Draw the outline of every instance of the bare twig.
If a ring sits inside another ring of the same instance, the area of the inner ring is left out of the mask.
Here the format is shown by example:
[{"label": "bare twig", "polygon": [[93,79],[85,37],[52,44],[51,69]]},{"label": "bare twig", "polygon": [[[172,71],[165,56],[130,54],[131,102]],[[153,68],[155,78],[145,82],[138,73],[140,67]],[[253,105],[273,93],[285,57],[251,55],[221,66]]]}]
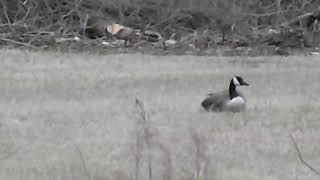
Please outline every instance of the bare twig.
[{"label": "bare twig", "polygon": [[142,156],[143,145],[143,141],[140,130],[139,124],[137,121],[135,129],[135,142],[134,147],[135,145],[134,151],[135,167],[135,179],[133,180],[139,180],[139,176],[140,164]]},{"label": "bare twig", "polygon": [[12,24],[10,18],[8,14],[7,9],[6,3],[2,0],[0,0],[0,4],[1,2],[3,12],[8,24],[9,24],[9,28],[11,24]]},{"label": "bare twig", "polygon": [[82,23],[81,27],[84,28],[82,30],[82,34],[85,34],[86,28],[87,30],[87,25],[89,17],[89,16],[87,13],[86,15],[83,23],[82,21],[79,23]]},{"label": "bare twig", "polygon": [[[142,155],[144,139],[143,138],[143,132],[141,132],[141,124],[139,121],[141,120],[138,120],[136,124],[135,135],[135,154],[134,152],[135,158],[135,179],[133,180],[139,180],[140,164],[141,160],[143,155]],[[144,114],[145,113],[142,102],[137,98],[136,97],[135,103],[136,105],[139,109],[139,113],[140,117],[139,119],[143,120],[143,124],[144,123],[146,118]]]},{"label": "bare twig", "polygon": [[75,149],[78,153],[80,157],[82,165],[83,168],[86,175],[88,179],[88,180],[92,179],[89,177],[91,177],[86,165],[86,162],[82,153],[82,152],[79,147],[75,144],[73,144],[75,148]]},{"label": "bare twig", "polygon": [[135,100],[136,105],[139,107],[140,113],[139,113],[142,120],[145,121],[146,121],[147,117],[146,119],[146,112],[144,108],[144,106],[142,102],[143,101],[140,101],[137,97]]},{"label": "bare twig", "polygon": [[[22,21],[25,21],[29,15],[32,9],[33,8],[35,7],[24,6],[27,8],[27,11],[22,19]],[[16,21],[16,16],[14,21],[15,23]],[[18,13],[17,12],[17,14],[18,14]]]},{"label": "bare twig", "polygon": [[143,121],[142,123],[143,139],[146,145],[147,149],[148,170],[149,180],[152,180],[153,175],[152,166],[152,162],[153,158],[151,150],[152,148],[152,135],[150,131],[150,128],[147,121],[147,114],[143,104],[137,97],[135,101],[135,102],[139,109],[140,113],[140,117]]},{"label": "bare twig", "polygon": [[135,157],[135,179],[133,180],[138,180],[139,178],[139,174],[140,164],[141,156],[139,152],[136,152]]},{"label": "bare twig", "polygon": [[201,147],[201,140],[200,136],[196,133],[195,132],[192,136],[193,145],[195,146],[195,172],[196,170],[195,175],[195,179],[198,180],[200,179],[201,163],[202,148]]},{"label": "bare twig", "polygon": [[290,137],[298,154],[299,159],[301,162],[303,164],[307,167],[312,171],[318,175],[320,175],[320,171],[319,171],[315,169],[308,163],[303,159],[301,152],[293,136],[291,134]]},{"label": "bare twig", "polygon": [[149,148],[148,157],[148,170],[149,180],[152,180],[152,158],[153,160],[152,156],[151,151]]},{"label": "bare twig", "polygon": [[173,169],[172,165],[172,161],[170,149],[165,146],[164,144],[160,143],[158,143],[159,148],[162,152],[163,154],[163,158],[162,158],[164,166],[163,179],[164,180],[172,180],[172,169]]},{"label": "bare twig", "polygon": [[301,6],[301,9],[304,9],[306,5],[307,5],[313,2],[315,0],[307,0],[303,2]]}]

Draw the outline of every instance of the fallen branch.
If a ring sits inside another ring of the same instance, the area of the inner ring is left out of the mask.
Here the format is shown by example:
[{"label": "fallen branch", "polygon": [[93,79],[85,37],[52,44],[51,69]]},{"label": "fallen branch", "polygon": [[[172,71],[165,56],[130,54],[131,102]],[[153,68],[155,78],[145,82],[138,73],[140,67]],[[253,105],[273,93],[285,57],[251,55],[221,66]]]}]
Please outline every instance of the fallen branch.
[{"label": "fallen branch", "polygon": [[290,137],[298,154],[299,159],[301,162],[302,163],[312,171],[318,175],[320,175],[320,171],[318,171],[315,169],[303,159],[301,152],[299,149],[299,148],[295,140],[291,134]]},{"label": "fallen branch", "polygon": [[0,37],[0,41],[4,41],[20,45],[28,47],[35,49],[40,49],[40,47],[37,47],[30,44],[21,42],[6,38],[2,37]]},{"label": "fallen branch", "polygon": [[287,22],[282,23],[282,24],[280,25],[285,27],[298,22],[309,17],[313,15],[315,13],[310,12],[308,13],[306,13],[302,15],[298,16],[295,18]]},{"label": "fallen branch", "polygon": [[267,13],[259,13],[261,14],[253,13],[248,13],[242,14],[247,16],[258,17],[256,18],[260,17],[264,17],[276,15],[280,13],[287,13],[291,11],[289,10],[284,10],[280,11],[275,11]]}]

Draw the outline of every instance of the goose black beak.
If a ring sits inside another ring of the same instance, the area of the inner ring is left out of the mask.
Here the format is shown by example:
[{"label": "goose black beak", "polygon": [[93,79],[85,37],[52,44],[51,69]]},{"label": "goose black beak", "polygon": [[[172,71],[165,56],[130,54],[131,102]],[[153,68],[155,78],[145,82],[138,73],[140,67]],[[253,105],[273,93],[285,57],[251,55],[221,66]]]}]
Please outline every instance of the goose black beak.
[{"label": "goose black beak", "polygon": [[242,84],[240,85],[248,86],[250,85],[246,82],[242,82]]}]

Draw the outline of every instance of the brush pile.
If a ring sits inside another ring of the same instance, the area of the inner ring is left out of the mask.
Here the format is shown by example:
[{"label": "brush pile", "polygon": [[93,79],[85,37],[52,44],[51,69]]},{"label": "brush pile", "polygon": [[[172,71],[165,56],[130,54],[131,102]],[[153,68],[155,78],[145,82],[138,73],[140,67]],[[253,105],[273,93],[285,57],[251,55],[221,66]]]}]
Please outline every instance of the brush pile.
[{"label": "brush pile", "polygon": [[[121,0],[117,1],[107,0],[0,0],[0,46],[5,47],[11,46],[16,47],[24,47],[36,49],[64,48],[78,50],[98,50],[102,52],[107,49],[131,49],[132,51],[155,52],[182,54],[186,53],[224,55],[264,55],[281,52],[277,50],[289,51],[289,48],[319,47],[320,41],[320,30],[318,21],[320,20],[320,9],[311,9],[320,6],[318,1],[309,1],[302,7],[299,3],[300,11],[287,10],[275,11],[272,3],[267,0],[253,0],[237,2],[229,0],[218,0],[214,3],[202,0],[197,4],[189,4],[181,0],[172,1],[140,0]],[[263,52],[258,49],[271,49],[270,52]],[[288,6],[285,1],[281,8]],[[221,49],[225,49],[224,53],[220,54]],[[273,19],[278,19],[278,22],[273,22]]]}]

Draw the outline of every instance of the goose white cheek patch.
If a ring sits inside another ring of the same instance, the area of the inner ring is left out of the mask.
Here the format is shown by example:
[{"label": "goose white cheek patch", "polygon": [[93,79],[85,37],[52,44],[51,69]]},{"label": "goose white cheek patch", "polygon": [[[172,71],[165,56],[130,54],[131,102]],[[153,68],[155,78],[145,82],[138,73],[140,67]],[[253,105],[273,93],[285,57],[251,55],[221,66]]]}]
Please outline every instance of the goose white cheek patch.
[{"label": "goose white cheek patch", "polygon": [[233,77],[233,81],[234,85],[239,86],[240,84],[237,78],[235,77]]}]

